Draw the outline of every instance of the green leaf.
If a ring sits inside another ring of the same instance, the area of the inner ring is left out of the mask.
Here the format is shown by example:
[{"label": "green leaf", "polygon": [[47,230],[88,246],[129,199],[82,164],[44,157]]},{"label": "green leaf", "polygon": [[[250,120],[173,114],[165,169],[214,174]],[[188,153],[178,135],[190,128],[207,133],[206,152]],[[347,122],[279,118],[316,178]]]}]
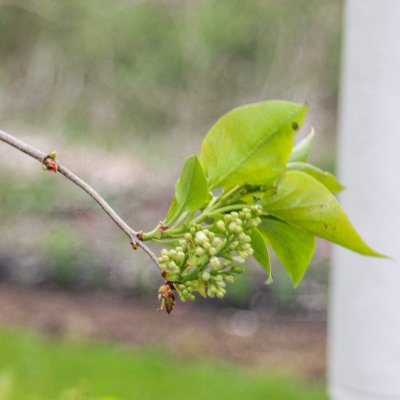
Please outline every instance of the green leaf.
[{"label": "green leaf", "polygon": [[295,132],[304,120],[308,107],[304,104],[298,104],[285,101],[275,100],[266,102],[251,104],[234,109],[220,118],[210,130],[202,143],[200,159],[208,177],[210,188],[223,187],[245,184],[264,185],[273,181],[284,172],[293,144],[293,137]]},{"label": "green leaf", "polygon": [[307,161],[309,154],[313,141],[315,133],[313,128],[311,128],[310,133],[294,147],[288,161],[291,162],[303,162]]},{"label": "green leaf", "polygon": [[186,161],[180,177],[176,183],[175,190],[175,197],[172,202],[166,218],[166,223],[169,223],[173,221],[184,212],[194,212],[206,202],[210,199],[210,193],[208,187],[207,180],[201,165],[196,155],[191,155]]},{"label": "green leaf", "polygon": [[256,261],[260,264],[268,276],[267,283],[272,283],[272,278],[270,260],[269,253],[267,248],[265,244],[265,241],[262,234],[257,229],[253,229],[251,233],[251,245],[254,251],[253,256]]},{"label": "green leaf", "polygon": [[299,228],[282,221],[272,218],[262,218],[262,223],[257,227],[263,235],[265,239],[291,277],[295,286],[299,284],[308,268],[316,247],[315,237],[311,234]]},{"label": "green leaf", "polygon": [[175,195],[174,197],[169,208],[167,215],[164,222],[166,224],[168,224],[174,221],[179,214],[177,213],[178,209],[178,206]]},{"label": "green leaf", "polygon": [[292,170],[301,171],[311,176],[324,185],[330,192],[335,193],[342,191],[345,187],[340,183],[334,175],[329,172],[321,170],[321,169],[314,166],[308,163],[302,162],[289,162],[287,165],[287,170]]},{"label": "green leaf", "polygon": [[312,177],[302,172],[296,171],[288,171],[282,178],[274,189],[269,190],[264,196],[262,203],[263,207],[266,212],[283,220],[292,225],[297,226],[313,234],[343,246],[349,249],[365,255],[380,257],[385,257],[376,252],[367,245],[355,230],[350,221],[335,198],[326,187]]}]

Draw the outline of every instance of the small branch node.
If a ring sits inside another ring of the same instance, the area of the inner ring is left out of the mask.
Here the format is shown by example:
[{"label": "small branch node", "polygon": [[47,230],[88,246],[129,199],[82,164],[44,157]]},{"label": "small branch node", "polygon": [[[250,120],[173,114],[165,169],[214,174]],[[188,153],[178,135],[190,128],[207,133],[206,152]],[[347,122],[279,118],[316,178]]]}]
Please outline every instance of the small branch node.
[{"label": "small branch node", "polygon": [[56,153],[54,152],[52,152],[50,153],[44,157],[43,162],[42,160],[43,169],[54,173],[57,173],[59,169],[59,166],[56,160],[55,161]]},{"label": "small branch node", "polygon": [[168,226],[161,221],[159,223],[159,228],[160,232],[164,232],[169,229],[169,226]]},{"label": "small branch node", "polygon": [[135,234],[136,238],[142,242],[143,240],[143,232],[144,234],[143,230],[139,230],[141,231],[137,231]]}]

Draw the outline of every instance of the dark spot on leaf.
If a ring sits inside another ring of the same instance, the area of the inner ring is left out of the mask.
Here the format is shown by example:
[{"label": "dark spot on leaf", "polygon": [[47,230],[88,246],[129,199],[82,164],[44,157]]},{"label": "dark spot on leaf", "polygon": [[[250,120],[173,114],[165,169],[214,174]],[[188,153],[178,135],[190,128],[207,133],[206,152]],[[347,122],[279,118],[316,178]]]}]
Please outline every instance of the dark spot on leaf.
[{"label": "dark spot on leaf", "polygon": [[324,224],[325,231],[327,228],[328,230],[328,225],[326,224]]},{"label": "dark spot on leaf", "polygon": [[334,226],[332,228],[333,231],[336,231],[336,228],[338,227]]},{"label": "dark spot on leaf", "polygon": [[299,128],[299,124],[297,122],[293,122],[292,125],[293,130],[298,130]]},{"label": "dark spot on leaf", "polygon": [[320,204],[320,207],[321,209],[324,208],[324,204]]}]

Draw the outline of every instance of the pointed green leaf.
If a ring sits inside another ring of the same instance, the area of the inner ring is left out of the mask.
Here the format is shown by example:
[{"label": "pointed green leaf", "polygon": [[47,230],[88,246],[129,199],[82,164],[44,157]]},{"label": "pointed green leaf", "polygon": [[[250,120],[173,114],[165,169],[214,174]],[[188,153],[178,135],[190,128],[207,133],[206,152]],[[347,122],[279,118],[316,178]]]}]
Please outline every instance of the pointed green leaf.
[{"label": "pointed green leaf", "polygon": [[310,133],[294,147],[288,161],[291,162],[303,162],[307,161],[309,154],[313,141],[315,133],[313,128],[311,128]]},{"label": "pointed green leaf", "polygon": [[293,138],[295,131],[303,123],[307,110],[307,105],[283,101],[275,100],[242,106],[231,111],[221,117],[209,131],[202,144],[200,159],[209,179],[210,188],[246,184],[265,184],[273,181],[284,172],[293,144]]},{"label": "pointed green leaf", "polygon": [[272,218],[262,218],[262,223],[257,227],[263,235],[265,239],[291,277],[295,286],[299,284],[309,266],[315,250],[315,237],[311,234],[299,228],[282,221]]},{"label": "pointed green leaf", "polygon": [[302,172],[296,171],[288,171],[282,178],[274,189],[269,190],[264,196],[262,204],[266,212],[279,218],[291,224],[299,227],[315,235],[348,248],[362,254],[371,256],[384,257],[372,249],[366,244],[356,231],[334,196],[330,193],[328,189],[312,177]]},{"label": "pointed green leaf", "polygon": [[260,264],[268,276],[267,283],[271,283],[272,281],[271,269],[269,253],[265,243],[265,241],[261,233],[257,229],[253,229],[251,233],[251,245],[254,251],[253,256],[256,261]]},{"label": "pointed green leaf", "polygon": [[164,222],[167,224],[172,222],[175,218],[175,216],[178,216],[177,212],[178,210],[178,206],[175,195],[171,203],[168,211],[167,216]]},{"label": "pointed green leaf", "polygon": [[186,161],[180,177],[176,183],[175,190],[175,197],[171,205],[167,215],[166,222],[170,222],[177,218],[182,212],[194,212],[206,202],[210,197],[207,180],[201,165],[196,155],[191,155]]},{"label": "pointed green leaf", "polygon": [[340,183],[334,175],[329,172],[321,170],[321,169],[314,166],[308,163],[302,162],[289,162],[287,165],[287,170],[295,170],[304,172],[311,176],[324,185],[330,192],[335,193],[342,191],[345,187]]}]

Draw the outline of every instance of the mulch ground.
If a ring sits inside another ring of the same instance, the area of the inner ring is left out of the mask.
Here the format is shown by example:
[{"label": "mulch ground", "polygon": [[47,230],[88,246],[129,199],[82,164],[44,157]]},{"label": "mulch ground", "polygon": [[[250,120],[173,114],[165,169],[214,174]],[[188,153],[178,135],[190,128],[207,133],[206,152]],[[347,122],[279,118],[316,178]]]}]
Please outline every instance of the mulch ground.
[{"label": "mulch ground", "polygon": [[280,317],[264,317],[248,311],[233,309],[218,309],[183,304],[179,304],[171,315],[156,311],[158,304],[155,300],[152,304],[107,294],[72,293],[48,289],[26,288],[0,283],[0,324],[5,327],[21,327],[54,336],[80,340],[85,339],[116,342],[138,347],[158,347],[171,353],[174,357],[186,359],[195,358],[224,360],[238,364],[293,373],[302,378],[314,380],[323,380],[325,375],[326,339],[326,323],[322,321],[304,321]]}]

